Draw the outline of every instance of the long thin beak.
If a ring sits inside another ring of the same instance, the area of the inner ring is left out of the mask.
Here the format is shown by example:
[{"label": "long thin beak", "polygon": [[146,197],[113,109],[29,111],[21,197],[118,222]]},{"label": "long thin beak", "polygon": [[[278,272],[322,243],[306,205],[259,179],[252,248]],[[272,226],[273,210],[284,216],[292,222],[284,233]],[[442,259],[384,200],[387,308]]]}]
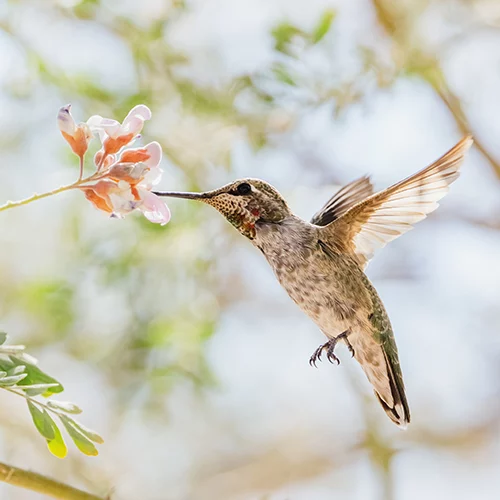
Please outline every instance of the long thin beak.
[{"label": "long thin beak", "polygon": [[187,192],[167,191],[162,192],[152,192],[158,196],[168,197],[197,200],[202,200],[206,199],[210,197],[210,193],[197,193]]}]

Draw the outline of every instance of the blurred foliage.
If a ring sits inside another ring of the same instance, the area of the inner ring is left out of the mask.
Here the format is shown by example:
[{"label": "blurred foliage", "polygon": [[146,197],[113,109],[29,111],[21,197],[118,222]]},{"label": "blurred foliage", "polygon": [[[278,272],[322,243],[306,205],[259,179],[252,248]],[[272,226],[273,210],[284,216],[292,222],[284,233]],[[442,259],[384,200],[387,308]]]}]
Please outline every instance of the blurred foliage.
[{"label": "blurred foliage", "polygon": [[60,338],[66,336],[70,327],[73,323],[75,318],[73,308],[73,290],[69,284],[59,281],[50,281],[46,282],[26,283],[18,293],[18,300],[28,314],[34,317],[37,321],[42,323],[46,332],[51,333],[53,340],[58,337]]}]

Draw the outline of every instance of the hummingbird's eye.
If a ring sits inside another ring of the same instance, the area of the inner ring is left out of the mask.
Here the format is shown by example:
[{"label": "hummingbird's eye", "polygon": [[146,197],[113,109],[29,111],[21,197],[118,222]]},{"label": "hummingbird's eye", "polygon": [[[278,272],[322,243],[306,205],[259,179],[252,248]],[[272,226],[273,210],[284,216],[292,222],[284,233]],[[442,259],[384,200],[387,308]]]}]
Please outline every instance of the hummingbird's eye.
[{"label": "hummingbird's eye", "polygon": [[250,193],[251,192],[251,188],[250,184],[246,183],[242,183],[238,185],[237,189],[237,193],[240,195],[245,195]]}]

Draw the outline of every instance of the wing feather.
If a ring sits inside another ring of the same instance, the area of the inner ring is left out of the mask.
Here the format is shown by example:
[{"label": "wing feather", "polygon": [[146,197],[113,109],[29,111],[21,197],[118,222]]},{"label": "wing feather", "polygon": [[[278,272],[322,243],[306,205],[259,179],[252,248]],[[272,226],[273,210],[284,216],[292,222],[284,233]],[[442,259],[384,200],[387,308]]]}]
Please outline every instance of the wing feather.
[{"label": "wing feather", "polygon": [[349,208],[343,215],[335,220],[324,229],[334,239],[337,246],[355,254],[363,268],[371,258],[376,250],[413,228],[413,225],[421,220],[438,207],[438,201],[449,191],[449,185],[459,177],[459,169],[465,154],[474,141],[469,135],[463,139],[438,160],[419,172],[378,193],[373,195]]},{"label": "wing feather", "polygon": [[329,199],[327,203],[311,218],[311,223],[320,226],[325,226],[342,216],[348,210],[353,206],[373,194],[373,187],[369,178],[365,176],[358,179],[350,183],[343,187]]}]

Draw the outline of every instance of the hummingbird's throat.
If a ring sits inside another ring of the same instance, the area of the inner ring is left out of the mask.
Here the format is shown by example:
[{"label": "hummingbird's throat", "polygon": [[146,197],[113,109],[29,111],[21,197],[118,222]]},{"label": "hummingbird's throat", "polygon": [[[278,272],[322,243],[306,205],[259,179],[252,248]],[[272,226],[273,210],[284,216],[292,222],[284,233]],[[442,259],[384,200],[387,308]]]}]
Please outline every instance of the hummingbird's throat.
[{"label": "hummingbird's throat", "polygon": [[258,215],[255,214],[246,210],[241,210],[243,211],[233,212],[225,215],[228,221],[235,227],[245,236],[251,239],[255,239],[256,233],[255,224],[259,218]]},{"label": "hummingbird's throat", "polygon": [[254,207],[249,207],[246,203],[244,204],[233,197],[220,196],[215,198],[204,200],[206,203],[211,205],[215,208],[236,228],[244,235],[251,239],[255,239],[255,223],[260,219],[260,211]]}]

